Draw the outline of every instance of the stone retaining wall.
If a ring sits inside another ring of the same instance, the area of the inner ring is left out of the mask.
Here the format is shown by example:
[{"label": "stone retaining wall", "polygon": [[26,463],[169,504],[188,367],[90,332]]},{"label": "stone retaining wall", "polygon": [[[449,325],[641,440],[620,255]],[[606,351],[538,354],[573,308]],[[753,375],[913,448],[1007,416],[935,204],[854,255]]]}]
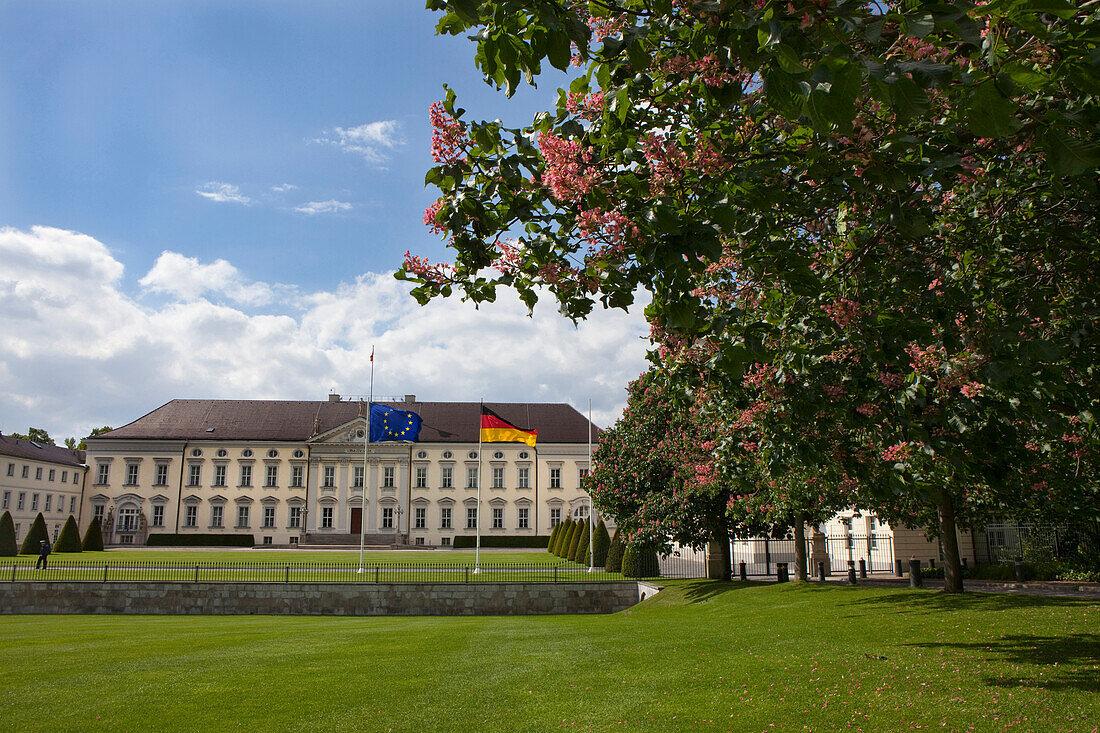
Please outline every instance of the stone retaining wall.
[{"label": "stone retaining wall", "polygon": [[498,615],[615,613],[637,604],[645,591],[645,597],[652,596],[652,590],[627,581],[560,583],[491,582],[419,584],[407,583],[356,584],[334,583],[238,583],[26,581],[0,584],[0,614],[125,614],[298,615]]}]

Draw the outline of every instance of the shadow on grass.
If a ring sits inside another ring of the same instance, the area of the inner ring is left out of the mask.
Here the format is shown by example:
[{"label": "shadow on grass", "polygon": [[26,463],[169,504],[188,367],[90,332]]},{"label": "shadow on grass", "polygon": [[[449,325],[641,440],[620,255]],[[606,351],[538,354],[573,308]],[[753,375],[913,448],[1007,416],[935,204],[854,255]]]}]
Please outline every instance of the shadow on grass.
[{"label": "shadow on grass", "polygon": [[941,591],[911,590],[906,589],[878,593],[851,600],[847,605],[860,606],[905,606],[914,611],[934,613],[947,611],[976,610],[991,611],[1024,608],[1085,608],[1098,606],[1099,600],[1092,598],[1080,598],[1015,594],[970,592],[962,593],[946,593]]},{"label": "shadow on grass", "polygon": [[675,584],[681,590],[685,599],[688,603],[703,603],[736,591],[774,584],[763,582],[746,581],[696,580],[690,580]]},{"label": "shadow on grass", "polygon": [[1100,693],[1100,673],[1094,668],[1100,658],[1100,635],[1078,633],[1060,636],[1014,635],[987,642],[932,642],[907,644],[912,647],[940,649],[945,648],[955,649],[976,655],[989,654],[996,660],[1014,665],[1017,672],[1024,664],[1036,668],[1034,676],[984,677],[986,685],[1008,688],[1030,688],[1050,690],[1077,690]]}]

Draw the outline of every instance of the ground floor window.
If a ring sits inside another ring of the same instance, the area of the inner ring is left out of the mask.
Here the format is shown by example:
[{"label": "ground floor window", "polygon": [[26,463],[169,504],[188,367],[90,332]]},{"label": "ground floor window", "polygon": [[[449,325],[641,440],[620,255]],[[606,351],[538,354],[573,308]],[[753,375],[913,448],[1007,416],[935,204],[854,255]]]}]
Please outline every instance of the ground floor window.
[{"label": "ground floor window", "polygon": [[492,508],[492,529],[503,529],[504,523],[504,512],[503,508]]},{"label": "ground floor window", "polygon": [[197,527],[197,505],[188,505],[185,509],[185,527]]},{"label": "ground floor window", "polygon": [[293,536],[289,538],[289,544],[293,545],[297,545],[299,537]]},{"label": "ground floor window", "polygon": [[444,546],[450,546],[451,544],[451,538],[449,537],[445,537],[441,538],[441,545]]},{"label": "ground floor window", "polygon": [[552,528],[558,525],[562,522],[561,513],[561,508],[551,508],[550,513],[550,525]]},{"label": "ground floor window", "polygon": [[289,510],[289,528],[296,529],[301,527],[302,508],[299,506],[292,506]]},{"label": "ground floor window", "polygon": [[263,509],[263,528],[275,528],[275,506],[265,506]]},{"label": "ground floor window", "polygon": [[273,538],[270,536],[264,536],[263,539],[263,544],[266,545],[272,545],[273,543]]},{"label": "ground floor window", "polygon": [[333,507],[322,507],[321,526],[323,528],[333,528],[333,523],[334,511]]},{"label": "ground floor window", "polygon": [[223,507],[219,505],[216,505],[211,507],[211,527],[222,527],[224,519],[224,511]]},{"label": "ground floor window", "polygon": [[467,508],[467,516],[466,529],[477,529],[477,514],[478,510],[474,507]]},{"label": "ground floor window", "polygon": [[152,526],[157,527],[164,527],[164,515],[165,507],[162,505],[154,505],[152,509]]},{"label": "ground floor window", "polygon": [[392,529],[394,526],[394,509],[391,507],[385,507],[382,511],[382,529]]},{"label": "ground floor window", "polygon": [[529,508],[518,508],[518,528],[523,529],[529,528]]},{"label": "ground floor window", "polygon": [[426,508],[420,507],[414,509],[414,525],[416,529],[424,529],[426,526]]},{"label": "ground floor window", "polygon": [[443,507],[441,510],[441,529],[452,529],[452,509],[449,507]]}]

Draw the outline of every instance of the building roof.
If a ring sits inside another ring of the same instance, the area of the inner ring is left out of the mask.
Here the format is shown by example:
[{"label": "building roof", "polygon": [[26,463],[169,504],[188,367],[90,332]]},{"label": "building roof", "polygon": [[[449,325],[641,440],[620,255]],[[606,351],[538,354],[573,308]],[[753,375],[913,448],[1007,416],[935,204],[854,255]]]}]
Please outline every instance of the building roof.
[{"label": "building roof", "polygon": [[85,451],[77,450],[72,450],[63,446],[44,444],[0,434],[0,455],[36,460],[72,466],[82,466],[85,462]]},{"label": "building roof", "polygon": [[[304,441],[352,421],[366,412],[365,404],[355,401],[298,401],[175,399],[123,427],[86,439],[91,442],[103,439],[228,440]],[[538,442],[551,443],[587,443],[589,428],[588,420],[570,405],[539,403],[484,403],[487,407],[518,427],[538,430]],[[423,421],[419,442],[469,443],[478,441],[480,421],[480,402],[375,402],[381,404],[418,413]],[[593,425],[592,440],[597,441],[597,430]]]}]

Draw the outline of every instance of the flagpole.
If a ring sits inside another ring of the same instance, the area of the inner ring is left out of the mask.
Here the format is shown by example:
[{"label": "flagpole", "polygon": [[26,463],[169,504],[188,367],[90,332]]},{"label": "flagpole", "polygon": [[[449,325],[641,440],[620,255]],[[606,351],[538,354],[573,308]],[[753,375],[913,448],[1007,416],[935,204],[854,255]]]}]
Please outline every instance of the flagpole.
[{"label": "flagpole", "polygon": [[475,553],[475,564],[474,573],[480,573],[479,559],[480,557],[480,527],[481,511],[482,457],[482,420],[484,399],[481,399],[478,417],[478,431],[479,435],[478,456],[477,483],[477,503],[475,532],[476,536]]},{"label": "flagpole", "polygon": [[373,402],[374,358],[374,347],[373,345],[370,357],[371,370],[370,385],[366,423],[364,449],[364,476],[360,503],[361,515],[360,558],[358,573],[363,573],[365,541],[366,511],[366,502],[367,486],[369,479],[369,469],[368,456],[370,443],[371,421],[371,409]]},{"label": "flagpole", "polygon": [[[590,503],[589,530],[589,558],[590,562],[588,572],[594,572],[594,555],[592,543],[594,528],[594,507],[590,491],[587,491]],[[593,470],[592,461],[592,442],[591,438],[592,428],[592,417],[591,398],[588,401],[588,417],[589,423],[587,427],[588,439],[588,469],[587,476],[590,482]]]}]

